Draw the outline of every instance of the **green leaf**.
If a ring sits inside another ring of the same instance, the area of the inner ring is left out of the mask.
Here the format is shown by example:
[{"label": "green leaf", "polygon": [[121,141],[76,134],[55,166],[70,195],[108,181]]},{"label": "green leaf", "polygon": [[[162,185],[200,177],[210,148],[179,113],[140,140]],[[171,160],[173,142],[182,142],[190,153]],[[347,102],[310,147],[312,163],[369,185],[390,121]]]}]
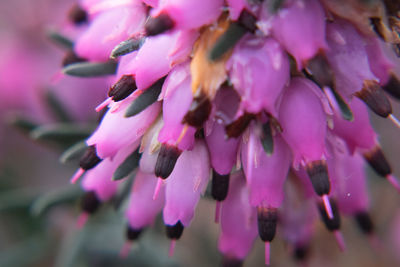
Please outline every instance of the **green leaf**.
[{"label": "green leaf", "polygon": [[46,141],[50,141],[58,143],[64,145],[68,144],[72,144],[87,138],[92,132],[94,128],[87,126],[79,125],[71,123],[61,123],[59,124],[51,124],[37,127],[32,131],[30,133],[31,138],[37,140]]},{"label": "green leaf", "polygon": [[332,89],[331,90],[340,109],[342,117],[346,120],[351,121],[353,121],[354,117],[352,112],[350,108],[346,102],[342,97],[336,90]]},{"label": "green leaf", "polygon": [[63,152],[59,159],[61,163],[66,164],[64,163],[68,163],[72,161],[79,160],[86,150],[87,148],[86,142],[85,141],[81,141],[73,145]]},{"label": "green leaf", "polygon": [[48,90],[45,95],[46,102],[48,106],[56,117],[58,119],[63,122],[71,122],[72,120],[67,110],[60,99],[58,97],[55,93],[49,90]]},{"label": "green leaf", "polygon": [[53,207],[59,205],[73,202],[77,199],[83,194],[81,189],[77,186],[67,186],[67,187],[53,191],[43,194],[36,199],[31,206],[31,214],[35,216],[42,216]]},{"label": "green leaf", "polygon": [[49,31],[47,34],[47,35],[51,41],[60,46],[63,48],[70,50],[73,49],[74,45],[74,43],[69,39],[63,35],[58,32],[54,31]]},{"label": "green leaf", "polygon": [[232,23],[229,27],[226,32],[219,37],[215,44],[212,48],[209,54],[209,58],[211,61],[215,61],[219,60],[222,56],[235,46],[238,41],[246,34],[247,30],[243,27],[241,26],[237,23]]},{"label": "green leaf", "polygon": [[264,149],[264,150],[268,155],[272,155],[274,148],[273,137],[272,133],[271,124],[269,120],[267,123],[263,124],[263,134],[261,138],[262,145]]},{"label": "green leaf", "polygon": [[110,60],[106,62],[81,62],[70,64],[64,67],[63,69],[63,73],[64,73],[71,76],[84,77],[96,77],[101,76],[112,75],[116,73],[118,64],[115,60]]},{"label": "green leaf", "polygon": [[122,56],[137,50],[143,45],[145,38],[131,38],[129,39],[124,41],[119,44],[112,50],[111,55],[110,57],[114,59],[115,58]]},{"label": "green leaf", "polygon": [[132,154],[127,157],[124,161],[116,170],[113,175],[112,180],[117,181],[115,180],[120,180],[126,177],[138,167],[140,158],[140,154],[138,149],[132,153]]},{"label": "green leaf", "polygon": [[35,129],[35,128],[39,126],[37,123],[32,120],[28,118],[16,115],[11,117],[8,119],[8,123],[19,130],[20,130],[25,133],[28,133]]},{"label": "green leaf", "polygon": [[130,105],[127,109],[125,115],[125,117],[129,117],[134,116],[138,114],[144,110],[149,106],[155,102],[157,101],[158,97],[161,92],[162,86],[165,80],[165,76],[156,82],[149,88],[136,98]]}]

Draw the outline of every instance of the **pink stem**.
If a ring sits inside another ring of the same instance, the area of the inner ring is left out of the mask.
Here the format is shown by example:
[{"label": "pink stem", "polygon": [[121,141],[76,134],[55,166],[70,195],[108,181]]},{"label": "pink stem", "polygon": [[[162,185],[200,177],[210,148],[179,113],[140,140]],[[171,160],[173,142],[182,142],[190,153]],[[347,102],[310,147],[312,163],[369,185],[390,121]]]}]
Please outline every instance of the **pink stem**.
[{"label": "pink stem", "polygon": [[153,194],[153,200],[156,200],[157,198],[163,182],[164,181],[160,178],[159,177]]},{"label": "pink stem", "polygon": [[87,222],[89,218],[89,214],[85,212],[81,213],[77,220],[77,227],[78,229],[82,229]]},{"label": "pink stem", "polygon": [[265,265],[270,265],[270,242],[265,242]]},{"label": "pink stem", "polygon": [[70,182],[71,184],[75,184],[80,177],[82,176],[85,171],[86,170],[84,170],[81,168],[79,168],[74,174],[71,179]]},{"label": "pink stem", "polygon": [[169,253],[169,257],[172,257],[174,254],[176,244],[176,240],[174,239],[172,239],[170,244]]},{"label": "pink stem", "polygon": [[105,100],[95,108],[96,112],[99,112],[100,111],[107,106],[112,102],[112,98],[110,97]]},{"label": "pink stem", "polygon": [[324,205],[326,211],[329,218],[329,219],[333,219],[334,217],[332,209],[330,203],[328,195],[323,195],[322,198]]},{"label": "pink stem", "polygon": [[129,254],[132,244],[132,241],[127,240],[122,247],[119,254],[119,257],[125,259],[123,258],[127,258]]},{"label": "pink stem", "polygon": [[220,219],[221,205],[222,203],[220,201],[216,201],[215,214],[215,223],[219,223]]},{"label": "pink stem", "polygon": [[343,235],[342,234],[339,230],[335,230],[337,231],[334,231],[334,234],[338,245],[340,250],[342,251],[340,252],[344,252],[346,250],[346,246]]},{"label": "pink stem", "polygon": [[398,192],[400,193],[400,185],[398,180],[394,176],[390,174],[391,175],[386,176],[387,179]]}]

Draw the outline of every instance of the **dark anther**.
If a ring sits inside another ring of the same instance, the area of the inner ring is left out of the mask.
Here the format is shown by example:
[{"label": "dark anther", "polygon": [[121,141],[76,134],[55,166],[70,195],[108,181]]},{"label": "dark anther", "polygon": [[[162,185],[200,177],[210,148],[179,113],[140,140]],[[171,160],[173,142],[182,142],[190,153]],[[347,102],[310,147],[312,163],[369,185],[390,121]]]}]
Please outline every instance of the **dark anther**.
[{"label": "dark anther", "polygon": [[312,80],[321,88],[325,86],[329,87],[333,89],[334,89],[334,83],[333,76],[334,78],[333,72],[326,59],[324,55],[318,54],[318,55],[309,61],[305,70],[304,73],[306,77]]},{"label": "dark anther", "polygon": [[377,17],[372,17],[371,19],[370,17],[370,22],[372,26],[372,27],[375,32],[380,38],[384,40],[383,27],[381,18]]},{"label": "dark anther", "polygon": [[170,16],[164,13],[163,13],[156,17],[150,17],[147,21],[145,25],[145,29],[147,37],[148,36],[152,36],[160,34],[173,28],[175,23],[174,22],[170,17]]},{"label": "dark anther", "polygon": [[229,186],[230,174],[224,175],[222,175],[218,173],[213,169],[212,181],[211,192],[212,197],[217,201],[223,201],[227,197]]},{"label": "dark anther", "polygon": [[179,221],[174,225],[166,225],[166,233],[168,238],[171,239],[177,240],[182,236],[184,228],[183,224]]},{"label": "dark anther", "polygon": [[181,154],[183,152],[174,146],[166,144],[162,144],[160,150],[159,155],[158,155],[155,167],[155,175],[160,178],[165,179],[169,177],[173,170],[175,166],[177,160]]},{"label": "dark anther", "polygon": [[398,78],[393,75],[392,74],[389,80],[383,88],[384,90],[394,97],[400,100],[400,82]]},{"label": "dark anther", "polygon": [[208,118],[211,112],[212,106],[211,102],[206,95],[201,95],[197,97],[196,96],[193,101],[189,111],[186,113],[182,121],[182,124],[187,124],[194,127],[198,129],[202,128],[204,123]]},{"label": "dark anther", "polygon": [[83,58],[82,58],[75,54],[73,50],[72,50],[67,51],[67,52],[62,60],[62,66],[64,67],[71,64],[80,62],[84,62],[87,60]]},{"label": "dark anther", "polygon": [[246,129],[247,127],[250,123],[255,117],[255,115],[254,114],[246,113],[233,122],[225,126],[226,135],[230,138],[232,137],[235,138],[239,137]]},{"label": "dark anther", "polygon": [[198,139],[204,139],[205,137],[204,128],[200,128],[202,129],[198,129],[195,133],[195,138]]},{"label": "dark anther", "polygon": [[238,18],[238,23],[248,31],[254,34],[257,29],[257,24],[256,26],[257,19],[254,15],[250,13],[246,10],[244,9],[241,13],[239,19]]},{"label": "dark anther", "polygon": [[132,227],[128,225],[126,229],[126,236],[127,240],[133,241],[138,239],[141,234],[143,229],[138,229],[132,228]]},{"label": "dark anther", "polygon": [[86,192],[81,200],[81,206],[82,210],[90,214],[92,214],[97,211],[101,203],[96,194],[94,191],[89,191],[87,192]]},{"label": "dark anther", "polygon": [[77,4],[76,4],[72,6],[68,13],[68,17],[70,21],[77,25],[85,23],[88,19],[87,12],[83,9]]},{"label": "dark anther", "polygon": [[376,81],[364,81],[364,85],[362,90],[356,93],[355,95],[366,103],[371,110],[378,115],[385,118],[389,116],[392,112],[392,107],[382,88],[380,86]]},{"label": "dark anther", "polygon": [[221,264],[222,267],[239,267],[243,266],[243,260],[229,257],[227,256],[223,256]]},{"label": "dark anther", "polygon": [[384,177],[392,173],[391,167],[384,155],[382,149],[378,146],[372,149],[373,150],[367,152],[363,155],[365,159],[369,164],[376,172],[378,174]]},{"label": "dark anther", "polygon": [[133,75],[124,75],[112,86],[111,86],[108,92],[108,97],[112,97],[113,101],[117,102],[122,100],[126,98],[137,89],[135,79],[134,81]]},{"label": "dark anther", "polygon": [[309,250],[309,246],[299,245],[295,247],[293,254],[294,258],[299,261],[302,261],[306,259],[308,255]]},{"label": "dark anther", "polygon": [[277,222],[278,218],[277,209],[272,208],[268,208],[260,207],[257,209],[258,221],[258,229],[259,235],[262,241],[266,242],[270,242],[274,239],[276,232]]},{"label": "dark anther", "polygon": [[327,166],[325,161],[321,160],[317,160],[319,161],[314,161],[307,164],[306,166],[306,170],[312,183],[313,187],[315,191],[319,196],[328,195],[330,191],[330,181],[329,179]]},{"label": "dark anther", "polygon": [[89,146],[82,157],[81,157],[79,165],[84,170],[88,170],[93,168],[99,163],[103,160],[102,159],[98,157],[96,152],[96,148],[93,144],[92,146]]},{"label": "dark anther", "polygon": [[364,212],[360,212],[355,215],[355,219],[359,227],[363,233],[367,234],[371,234],[374,230],[374,225],[369,214],[365,211]]},{"label": "dark anther", "polygon": [[333,218],[331,220],[329,217],[323,204],[321,203],[318,205],[321,218],[324,223],[326,227],[329,231],[335,231],[340,229],[341,221],[341,220],[338,208],[335,201],[331,199],[329,200],[332,210],[333,214]]}]

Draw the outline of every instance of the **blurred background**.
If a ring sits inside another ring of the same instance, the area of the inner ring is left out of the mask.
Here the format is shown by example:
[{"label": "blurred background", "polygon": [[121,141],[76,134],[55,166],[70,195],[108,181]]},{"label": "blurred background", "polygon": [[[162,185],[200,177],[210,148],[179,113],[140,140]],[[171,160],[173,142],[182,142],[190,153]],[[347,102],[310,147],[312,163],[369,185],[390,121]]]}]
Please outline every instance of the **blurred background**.
[{"label": "blurred background", "polygon": [[[55,32],[61,31],[72,39],[81,30],[70,26],[66,15],[75,1],[69,0],[0,0],[0,229],[0,266],[203,266],[219,266],[221,259],[217,249],[218,227],[214,222],[214,202],[206,198],[202,199],[197,209],[195,219],[178,243],[174,257],[168,258],[169,241],[165,236],[161,215],[152,229],[147,230],[133,247],[128,258],[123,259],[118,256],[125,239],[126,222],[123,217],[124,195],[123,189],[118,201],[102,207],[83,229],[78,229],[76,221],[80,213],[79,199],[83,192],[78,185],[70,186],[69,179],[76,169],[77,159],[61,153],[67,148],[88,136],[95,127],[98,119],[93,108],[105,98],[109,82],[106,78],[84,79],[65,77],[60,73],[61,63],[67,51],[51,40]],[[307,263],[300,263],[293,259],[279,233],[272,246],[272,266],[395,266],[400,264],[400,196],[387,182],[368,170],[371,201],[371,211],[380,245],[375,250],[350,218],[343,218],[343,231],[347,244],[347,251],[341,254],[333,237],[320,222],[316,224],[317,234],[313,241]],[[390,121],[381,119],[372,114],[373,123],[380,135],[380,142],[392,165],[395,175],[400,176],[400,132]],[[263,243],[259,239],[244,266],[263,266],[264,258]],[[400,105],[393,100],[394,115],[400,116]],[[129,187],[129,179],[124,187]]]}]

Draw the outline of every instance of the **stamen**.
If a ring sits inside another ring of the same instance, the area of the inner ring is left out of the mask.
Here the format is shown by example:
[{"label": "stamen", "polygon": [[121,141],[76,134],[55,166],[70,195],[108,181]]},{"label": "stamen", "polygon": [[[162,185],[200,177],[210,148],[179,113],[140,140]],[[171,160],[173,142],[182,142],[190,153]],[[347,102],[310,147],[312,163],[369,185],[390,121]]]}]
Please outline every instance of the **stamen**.
[{"label": "stamen", "polygon": [[187,124],[194,127],[198,129],[202,128],[204,123],[208,119],[211,112],[212,106],[210,99],[206,95],[202,94],[199,96],[194,98],[189,111],[186,113],[182,121],[183,124]]},{"label": "stamen", "polygon": [[276,232],[277,222],[278,218],[277,209],[275,208],[271,208],[263,207],[259,206],[257,209],[257,213],[258,229],[259,235],[262,241],[266,242],[270,242],[274,239]]},{"label": "stamen", "polygon": [[87,222],[89,218],[89,214],[85,212],[84,212],[82,213],[81,213],[77,220],[77,227],[78,229],[82,229],[85,225]]},{"label": "stamen", "polygon": [[364,81],[363,88],[362,90],[358,91],[355,95],[363,101],[373,112],[382,117],[387,118],[392,112],[392,108],[391,104],[380,85],[375,81],[367,80],[369,81]]},{"label": "stamen", "polygon": [[340,250],[342,251],[340,252],[344,252],[346,250],[346,246],[344,238],[341,232],[342,231],[337,230],[335,232],[334,230],[334,235]]},{"label": "stamen", "polygon": [[130,95],[137,89],[136,82],[133,76],[134,75],[123,75],[116,83],[111,86],[108,92],[108,96],[111,97],[113,101],[117,102],[121,101],[125,99]]},{"label": "stamen", "polygon": [[174,239],[172,239],[170,245],[168,257],[169,255],[169,257],[173,257],[176,245],[176,240]]},{"label": "stamen", "polygon": [[[322,220],[326,227],[329,231],[333,232],[340,229],[341,221],[339,211],[336,204],[334,200],[327,198],[327,204],[323,203],[319,203],[318,207],[321,217]],[[331,218],[328,214],[328,209],[327,211],[328,204],[330,208],[332,213],[332,217]]]},{"label": "stamen", "polygon": [[328,195],[330,191],[330,183],[326,161],[322,160],[316,160],[318,161],[309,162],[306,166],[306,170],[312,183],[314,190],[319,196]]},{"label": "stamen", "polygon": [[217,172],[213,169],[212,179],[211,190],[211,194],[213,198],[217,201],[221,202],[225,200],[227,196],[229,188],[229,186],[230,174],[222,175]]},{"label": "stamen", "polygon": [[326,212],[329,218],[329,219],[333,219],[334,217],[331,205],[330,206],[330,201],[328,195],[323,195],[322,198],[325,209]]},{"label": "stamen", "polygon": [[265,242],[265,265],[269,266],[270,264],[270,242]]},{"label": "stamen", "polygon": [[164,180],[160,178],[159,177],[153,194],[153,198],[151,199],[156,200],[159,194],[163,181]]},{"label": "stamen", "polygon": [[379,239],[375,234],[371,234],[369,235],[368,236],[368,240],[371,246],[375,251],[380,252],[382,251],[383,247],[382,243]]},{"label": "stamen", "polygon": [[239,137],[246,129],[252,120],[255,119],[255,115],[254,114],[246,113],[233,122],[225,126],[226,136],[227,134],[228,138],[234,137],[235,138]]},{"label": "stamen", "polygon": [[113,113],[117,112],[120,108],[122,104],[120,103],[115,103],[110,109],[110,113]]},{"label": "stamen", "polygon": [[222,203],[220,201],[216,201],[215,214],[215,221],[214,219],[215,223],[217,223],[218,224],[220,220],[221,206]]},{"label": "stamen", "polygon": [[86,170],[92,169],[93,168],[99,164],[102,160],[102,159],[97,156],[97,154],[95,145],[91,145],[93,146],[89,146],[84,154],[81,158],[79,164],[81,169]]},{"label": "stamen", "polygon": [[391,174],[392,172],[391,167],[384,154],[382,150],[379,146],[375,147],[369,151],[363,154],[364,158],[375,171],[378,174],[383,177],[385,177]]},{"label": "stamen", "polygon": [[111,103],[112,103],[112,97],[109,97],[105,100],[95,108],[95,111],[98,112],[102,110],[102,109],[106,107]]},{"label": "stamen", "polygon": [[127,240],[123,245],[119,253],[119,257],[123,259],[127,258],[131,249],[133,242],[129,240]]},{"label": "stamen", "polygon": [[84,172],[86,171],[81,168],[79,168],[75,173],[70,180],[70,181],[71,184],[75,184],[80,177],[84,174]]},{"label": "stamen", "polygon": [[394,123],[396,127],[400,128],[400,121],[392,114],[391,114],[388,116],[390,120]]},{"label": "stamen", "polygon": [[81,7],[77,4],[74,4],[71,8],[68,13],[68,17],[70,21],[77,25],[87,22],[88,18],[86,11]]},{"label": "stamen", "polygon": [[397,99],[400,99],[400,82],[398,78],[393,74],[392,74],[390,78],[386,84],[382,87],[386,92]]},{"label": "stamen", "polygon": [[372,234],[374,230],[374,226],[370,216],[367,211],[362,211],[355,214],[355,217],[354,217],[357,223],[357,224],[363,233],[370,235]]},{"label": "stamen", "polygon": [[155,175],[160,178],[165,179],[169,177],[173,170],[178,159],[182,152],[182,151],[177,148],[177,147],[166,144],[162,144],[157,159],[155,167]]}]

